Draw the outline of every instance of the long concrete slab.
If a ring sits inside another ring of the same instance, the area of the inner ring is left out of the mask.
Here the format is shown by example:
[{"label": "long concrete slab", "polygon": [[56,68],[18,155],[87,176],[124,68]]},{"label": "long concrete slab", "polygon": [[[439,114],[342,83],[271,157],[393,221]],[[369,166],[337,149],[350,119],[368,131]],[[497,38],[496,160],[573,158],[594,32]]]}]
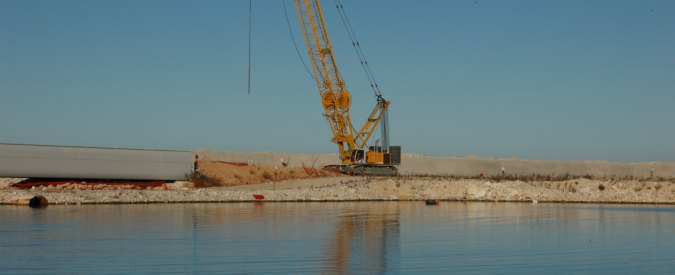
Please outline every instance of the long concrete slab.
[{"label": "long concrete slab", "polygon": [[50,146],[40,145],[0,144],[0,177],[29,178],[62,178],[85,179],[115,179],[138,180],[185,180],[185,174],[192,170],[194,161],[192,153],[188,151],[180,151],[83,147]]}]

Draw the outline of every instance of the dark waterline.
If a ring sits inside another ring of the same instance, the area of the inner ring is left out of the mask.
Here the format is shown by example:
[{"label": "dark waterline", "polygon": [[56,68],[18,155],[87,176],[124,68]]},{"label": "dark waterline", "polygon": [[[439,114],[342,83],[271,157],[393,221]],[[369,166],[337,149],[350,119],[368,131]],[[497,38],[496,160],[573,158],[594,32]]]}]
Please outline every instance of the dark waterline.
[{"label": "dark waterline", "polygon": [[631,273],[658,274],[675,272],[675,206],[641,205],[536,204],[518,203],[444,202],[437,206],[427,206],[422,202],[345,202],[341,203],[254,203],[55,206],[44,209],[0,205],[0,265],[3,273],[278,273],[286,274],[315,273],[547,273]]}]

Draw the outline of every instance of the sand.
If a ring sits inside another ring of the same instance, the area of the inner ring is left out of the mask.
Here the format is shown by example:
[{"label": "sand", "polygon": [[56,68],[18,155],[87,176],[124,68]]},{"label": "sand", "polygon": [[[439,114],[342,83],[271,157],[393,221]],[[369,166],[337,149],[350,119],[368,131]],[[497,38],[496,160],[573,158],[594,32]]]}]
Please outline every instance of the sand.
[{"label": "sand", "polygon": [[[203,159],[198,165],[200,171],[209,177],[213,178],[218,183],[205,184],[208,186],[230,186],[256,184],[268,182],[275,182],[296,179],[319,178],[339,175],[337,173],[307,166],[290,166],[286,163],[281,163],[276,165],[254,164],[249,164],[246,162],[235,162],[213,161]],[[198,182],[197,186],[201,186]]]}]

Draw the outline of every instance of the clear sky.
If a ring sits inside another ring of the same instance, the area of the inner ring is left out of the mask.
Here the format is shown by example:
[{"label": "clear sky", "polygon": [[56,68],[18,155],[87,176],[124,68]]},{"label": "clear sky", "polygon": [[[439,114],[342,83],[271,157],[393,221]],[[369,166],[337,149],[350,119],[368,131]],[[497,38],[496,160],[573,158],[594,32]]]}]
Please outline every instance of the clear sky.
[{"label": "clear sky", "polygon": [[[638,161],[675,161],[675,1],[571,1],[463,1],[342,1],[385,97],[392,101],[390,116],[392,144],[402,144],[404,153],[432,155],[512,157],[535,159]],[[281,0],[253,0],[253,94],[247,94],[248,0],[210,1],[141,0],[79,1],[0,0],[0,143],[18,143],[171,149],[196,149],[322,153],[337,151],[323,117],[317,87],[304,69],[291,41]],[[323,0],[324,12],[339,67],[353,97],[352,118],[359,128],[376,102],[331,0]],[[292,0],[286,0],[292,27],[303,58],[307,59]]]}]

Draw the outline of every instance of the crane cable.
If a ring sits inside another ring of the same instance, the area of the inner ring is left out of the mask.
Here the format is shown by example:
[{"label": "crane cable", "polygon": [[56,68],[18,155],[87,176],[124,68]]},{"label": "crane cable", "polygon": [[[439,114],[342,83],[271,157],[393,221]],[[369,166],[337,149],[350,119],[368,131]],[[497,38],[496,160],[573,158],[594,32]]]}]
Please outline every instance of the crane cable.
[{"label": "crane cable", "polygon": [[249,0],[249,4],[248,23],[248,94],[251,94],[251,59],[252,51],[251,53],[252,22],[252,0]]},{"label": "crane cable", "polygon": [[357,39],[354,31],[348,18],[345,10],[340,0],[333,0],[333,2],[338,11],[341,20],[346,29],[364,71],[376,96],[381,99],[381,92],[378,85],[376,81],[373,73],[365,57],[365,55]]},{"label": "crane cable", "polygon": [[299,50],[298,46],[294,37],[289,18],[285,2],[285,0],[282,0],[282,2],[284,13],[286,17],[286,20],[289,31],[290,37],[293,43],[296,52],[305,69],[312,79],[315,79],[314,76],[309,69],[302,56]]},{"label": "crane cable", "polygon": [[[362,67],[367,77],[371,87],[376,97],[378,97],[378,102],[383,99],[378,85],[376,81],[373,73],[365,57],[365,55],[357,39],[354,31],[349,20],[342,4],[340,0],[332,0],[340,16],[340,18],[346,30],[361,64]],[[356,138],[357,139],[362,141],[363,137],[358,135],[357,131],[352,125],[351,127],[353,132],[357,133]]]}]

